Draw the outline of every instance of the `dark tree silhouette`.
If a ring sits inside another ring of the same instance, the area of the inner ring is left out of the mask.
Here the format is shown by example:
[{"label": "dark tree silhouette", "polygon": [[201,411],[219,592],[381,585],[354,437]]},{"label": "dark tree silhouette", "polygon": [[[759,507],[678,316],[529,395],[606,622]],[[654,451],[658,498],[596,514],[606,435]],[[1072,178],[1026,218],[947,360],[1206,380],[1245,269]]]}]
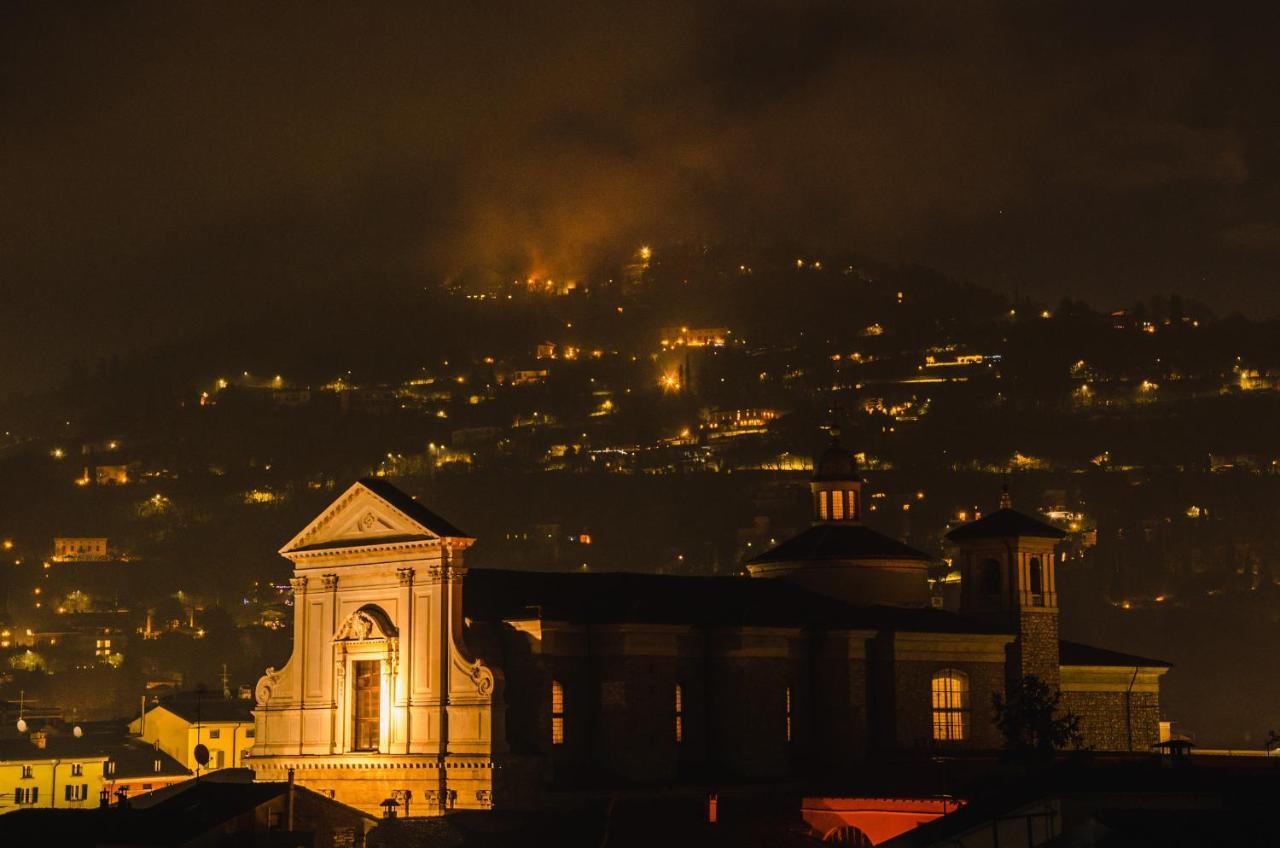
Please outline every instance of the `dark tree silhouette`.
[{"label": "dark tree silhouette", "polygon": [[992,697],[996,725],[1004,737],[1006,754],[1010,759],[1033,763],[1050,761],[1056,751],[1070,746],[1077,749],[1083,747],[1083,737],[1080,729],[1081,719],[1078,715],[1060,710],[1061,693],[1053,690],[1036,675],[1027,675],[1006,696],[996,691]]}]

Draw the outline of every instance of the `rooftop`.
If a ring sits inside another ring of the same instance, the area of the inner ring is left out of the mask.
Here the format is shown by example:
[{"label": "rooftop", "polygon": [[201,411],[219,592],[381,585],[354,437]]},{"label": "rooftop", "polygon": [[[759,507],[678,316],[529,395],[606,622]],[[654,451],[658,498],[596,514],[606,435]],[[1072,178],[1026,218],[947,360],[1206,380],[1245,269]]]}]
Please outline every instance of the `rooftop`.
[{"label": "rooftop", "polygon": [[1171,668],[1172,664],[1163,660],[1153,659],[1067,641],[1059,641],[1060,664],[1064,666],[1097,666],[1140,667],[1149,668],[1156,667]]},{"label": "rooftop", "polygon": [[927,561],[932,559],[929,555],[864,525],[857,524],[819,523],[752,559],[751,563],[853,560],[908,560]]},{"label": "rooftop", "polygon": [[1005,507],[967,524],[962,525],[946,535],[949,540],[958,542],[981,539],[1014,538],[1022,537],[1032,538],[1060,539],[1066,536],[1065,531],[1009,507]]},{"label": "rooftop", "polygon": [[218,693],[199,693],[185,692],[164,699],[154,706],[163,708],[192,724],[198,721],[202,723],[253,722],[252,708],[253,704],[250,700],[234,699],[225,699]]},{"label": "rooftop", "polygon": [[824,451],[815,459],[813,481],[836,481],[859,480],[859,473],[856,460],[853,453],[839,443],[838,430],[833,433],[832,441]]},{"label": "rooftop", "polygon": [[788,581],[729,577],[693,577],[615,572],[540,572],[473,568],[467,575],[463,593],[464,615],[476,621],[535,619],[583,624],[658,624],[725,627],[744,626],[881,630],[892,631],[958,633],[1003,633],[1007,630],[999,625],[940,610],[878,606],[853,606],[809,591]]},{"label": "rooftop", "polygon": [[367,477],[359,480],[360,484],[438,536],[452,538],[472,538],[466,533],[430,510],[410,495],[383,479],[374,477]]}]

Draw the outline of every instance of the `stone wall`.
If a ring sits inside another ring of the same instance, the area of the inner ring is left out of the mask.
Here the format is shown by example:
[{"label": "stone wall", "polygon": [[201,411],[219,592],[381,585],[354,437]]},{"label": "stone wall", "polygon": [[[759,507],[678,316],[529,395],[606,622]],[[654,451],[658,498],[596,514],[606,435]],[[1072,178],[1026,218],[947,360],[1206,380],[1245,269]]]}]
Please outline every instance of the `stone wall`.
[{"label": "stone wall", "polygon": [[867,703],[868,665],[861,645],[854,645],[855,651],[841,650],[836,646],[822,652],[815,662],[813,680],[792,688],[796,695],[793,701],[793,738],[799,749],[810,754],[812,766],[821,773],[836,776],[849,771],[865,760],[868,744],[868,707]]},{"label": "stone wall", "polygon": [[1005,665],[999,662],[945,661],[899,661],[894,663],[893,702],[894,727],[898,746],[906,748],[932,747],[936,745],[932,738],[932,679],[934,674],[944,668],[956,669],[967,675],[969,680],[969,738],[962,743],[942,743],[948,746],[975,749],[995,749],[1003,744],[993,719],[992,694],[1005,691]]},{"label": "stone wall", "polygon": [[[1127,696],[1125,692],[1069,692],[1063,692],[1062,705],[1064,709],[1080,716],[1086,747],[1100,751],[1134,751],[1147,752],[1158,739],[1159,697],[1157,693],[1136,691]],[[1126,709],[1126,698],[1130,699]]]},{"label": "stone wall", "polygon": [[[526,635],[511,631],[502,639],[503,655],[496,661],[506,674],[508,736],[513,752],[540,755],[546,763],[545,783],[556,788],[618,784],[638,785],[679,782],[785,780],[797,774],[805,739],[811,738],[816,700],[807,640],[794,631],[775,634],[634,628],[624,633],[566,627],[544,634],[532,652]],[[564,736],[562,744],[552,744],[551,681],[562,684],[564,696]],[[786,689],[792,693],[792,739],[787,739]],[[680,733],[677,740],[675,686],[681,687]],[[846,673],[843,685],[861,688],[865,683],[859,673],[851,683]],[[846,690],[838,708],[847,710],[853,694]]]},{"label": "stone wall", "polygon": [[1034,674],[1055,690],[1059,688],[1060,678],[1059,643],[1059,616],[1056,611],[1024,610],[1018,614],[1019,637],[1015,650],[1015,665],[1012,670],[1015,679]]}]

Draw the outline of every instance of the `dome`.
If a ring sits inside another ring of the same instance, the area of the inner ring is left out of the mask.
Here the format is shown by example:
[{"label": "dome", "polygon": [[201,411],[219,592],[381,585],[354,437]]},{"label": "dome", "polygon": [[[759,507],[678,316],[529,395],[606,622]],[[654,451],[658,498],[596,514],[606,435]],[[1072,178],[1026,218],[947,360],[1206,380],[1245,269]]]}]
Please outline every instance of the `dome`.
[{"label": "dome", "polygon": [[813,480],[822,481],[859,480],[859,474],[856,460],[852,452],[845,448],[839,443],[838,438],[833,438],[832,442],[818,457],[815,463]]}]

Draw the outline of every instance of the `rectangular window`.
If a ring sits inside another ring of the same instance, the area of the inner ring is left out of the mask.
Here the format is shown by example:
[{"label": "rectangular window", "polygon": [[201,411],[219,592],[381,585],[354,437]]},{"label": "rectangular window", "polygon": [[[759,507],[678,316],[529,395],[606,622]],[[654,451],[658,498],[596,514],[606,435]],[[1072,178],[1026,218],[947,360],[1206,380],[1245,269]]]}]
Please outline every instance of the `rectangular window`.
[{"label": "rectangular window", "polygon": [[106,775],[114,775],[116,772],[116,762],[110,760],[105,763],[104,767],[104,771]]},{"label": "rectangular window", "polygon": [[83,801],[87,799],[87,784],[78,784],[80,785],[67,784],[64,788],[64,800],[71,802]]},{"label": "rectangular window", "polygon": [[674,690],[674,738],[677,743],[682,743],[684,734],[684,725],[683,694],[681,685],[676,684]]},{"label": "rectangular window", "polygon": [[39,787],[22,787],[15,789],[15,800],[18,805],[34,805],[38,803]]},{"label": "rectangular window", "polygon": [[381,674],[379,659],[370,661],[357,661],[353,663],[353,714],[354,726],[353,730],[354,750],[374,751],[379,749],[380,717]]},{"label": "rectangular window", "polygon": [[932,696],[933,740],[943,742],[963,741],[968,738],[969,691],[968,678],[963,673],[953,669],[945,669],[932,676]]},{"label": "rectangular window", "polygon": [[221,735],[220,729],[209,729],[209,739],[213,740],[215,739],[219,739]]},{"label": "rectangular window", "polygon": [[78,776],[82,776],[83,772],[83,764],[76,763],[71,765],[71,774],[73,777]]},{"label": "rectangular window", "polygon": [[251,739],[255,738],[256,732],[255,728],[248,728],[245,732],[245,738]]},{"label": "rectangular window", "polygon": [[21,768],[21,777],[24,779],[31,779],[33,776],[33,767],[29,765],[23,765]]},{"label": "rectangular window", "polygon": [[844,491],[837,490],[832,492],[832,517],[836,520],[842,520],[845,518],[844,511]]},{"label": "rectangular window", "polygon": [[826,520],[829,516],[829,492],[823,491],[818,494],[818,512],[820,520]]},{"label": "rectangular window", "polygon": [[564,718],[564,692],[562,684],[554,680],[551,685],[551,733],[553,745],[562,745],[564,741]]},{"label": "rectangular window", "polygon": [[785,687],[785,738],[789,743],[792,739],[792,710],[791,687]]}]

